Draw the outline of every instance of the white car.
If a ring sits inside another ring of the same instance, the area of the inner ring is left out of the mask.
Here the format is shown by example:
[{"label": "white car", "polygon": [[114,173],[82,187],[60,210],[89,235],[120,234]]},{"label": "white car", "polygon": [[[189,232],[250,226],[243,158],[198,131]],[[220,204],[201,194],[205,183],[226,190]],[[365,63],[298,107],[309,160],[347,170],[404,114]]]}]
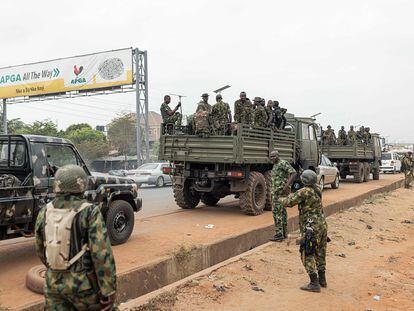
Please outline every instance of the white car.
[{"label": "white car", "polygon": [[323,190],[324,189],[326,185],[331,185],[332,190],[333,189],[337,189],[339,186],[339,171],[337,167],[333,165],[331,161],[323,154],[321,156],[321,163],[319,167],[318,181],[320,189]]},{"label": "white car", "polygon": [[401,160],[399,155],[395,152],[383,152],[382,154],[380,170],[382,173],[390,172],[394,174],[397,172],[401,172]]},{"label": "white car", "polygon": [[171,164],[167,163],[146,163],[137,168],[138,169],[128,171],[128,177],[132,178],[139,186],[143,184],[154,185],[158,187],[162,187],[166,184],[172,184],[172,180],[169,174],[165,174],[163,171],[163,168],[169,168]]}]

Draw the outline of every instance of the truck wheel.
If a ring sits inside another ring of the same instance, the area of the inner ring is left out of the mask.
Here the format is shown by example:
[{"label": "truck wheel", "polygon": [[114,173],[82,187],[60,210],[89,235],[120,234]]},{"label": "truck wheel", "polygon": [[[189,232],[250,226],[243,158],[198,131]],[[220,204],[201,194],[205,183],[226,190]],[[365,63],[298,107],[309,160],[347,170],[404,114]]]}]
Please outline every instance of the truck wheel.
[{"label": "truck wheel", "polygon": [[220,198],[217,197],[210,193],[204,193],[201,197],[201,202],[202,202],[207,206],[213,206],[217,205],[217,204],[220,199]]},{"label": "truck wheel", "polygon": [[32,291],[39,294],[43,294],[44,292],[45,274],[47,270],[47,268],[43,265],[38,265],[33,267],[27,272],[26,277],[26,287]]},{"label": "truck wheel", "polygon": [[331,188],[333,189],[337,189],[339,186],[339,182],[340,184],[339,180],[339,176],[337,175],[336,174],[335,181],[331,184]]},{"label": "truck wheel", "polygon": [[108,234],[112,245],[118,245],[123,243],[127,241],[131,234],[133,230],[134,226],[134,212],[130,204],[123,200],[114,200],[111,204],[107,212],[106,217],[106,225],[108,230]]},{"label": "truck wheel", "polygon": [[380,172],[379,165],[375,165],[373,171],[373,180],[379,180],[380,176]]},{"label": "truck wheel", "polygon": [[264,209],[266,201],[266,184],[265,177],[259,172],[254,171],[249,174],[248,186],[247,190],[240,195],[240,203],[241,209],[245,214],[250,215],[258,215],[262,213]]},{"label": "truck wheel", "polygon": [[364,177],[363,181],[366,182],[369,180],[370,171],[370,167],[369,163],[365,162],[364,163]]},{"label": "truck wheel", "polygon": [[184,187],[180,189],[176,187],[173,189],[175,201],[178,206],[184,209],[191,209],[195,208],[198,204],[200,200],[200,196],[197,192],[193,191],[190,187],[190,182],[185,180]]},{"label": "truck wheel", "polygon": [[264,175],[266,183],[266,201],[265,205],[264,210],[271,211],[272,209],[272,194],[271,175],[271,169],[264,174]]},{"label": "truck wheel", "polygon": [[357,172],[354,173],[354,181],[357,183],[362,183],[364,178],[364,167],[363,163],[358,163],[358,167]]}]

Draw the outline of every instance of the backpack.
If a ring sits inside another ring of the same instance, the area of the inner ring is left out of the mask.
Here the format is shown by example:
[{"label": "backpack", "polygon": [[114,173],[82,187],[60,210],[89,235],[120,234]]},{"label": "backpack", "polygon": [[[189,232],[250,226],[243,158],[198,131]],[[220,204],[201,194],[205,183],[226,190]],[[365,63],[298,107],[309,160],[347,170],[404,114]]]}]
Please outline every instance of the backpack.
[{"label": "backpack", "polygon": [[83,245],[80,252],[70,259],[71,234],[71,230],[74,218],[77,214],[91,205],[90,203],[83,203],[80,207],[73,209],[74,208],[66,209],[58,209],[53,206],[52,201],[46,205],[45,226],[45,246],[46,260],[49,267],[54,270],[68,270],[73,263],[80,259],[85,252],[89,250],[87,244]]}]

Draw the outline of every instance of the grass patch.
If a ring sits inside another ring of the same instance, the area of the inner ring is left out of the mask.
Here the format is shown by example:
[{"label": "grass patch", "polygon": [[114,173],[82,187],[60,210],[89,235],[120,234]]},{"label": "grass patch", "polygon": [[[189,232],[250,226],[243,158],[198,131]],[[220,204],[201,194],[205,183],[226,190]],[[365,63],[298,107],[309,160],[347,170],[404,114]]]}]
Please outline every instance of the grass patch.
[{"label": "grass patch", "polygon": [[135,311],[164,311],[171,310],[172,308],[175,304],[177,300],[177,292],[175,289],[174,291],[170,291],[162,293],[159,295],[155,297],[150,299],[145,305],[140,306],[133,309]]},{"label": "grass patch", "polygon": [[175,259],[180,265],[184,263],[189,261],[192,256],[192,252],[195,248],[195,246],[181,245],[173,252],[173,256]]}]

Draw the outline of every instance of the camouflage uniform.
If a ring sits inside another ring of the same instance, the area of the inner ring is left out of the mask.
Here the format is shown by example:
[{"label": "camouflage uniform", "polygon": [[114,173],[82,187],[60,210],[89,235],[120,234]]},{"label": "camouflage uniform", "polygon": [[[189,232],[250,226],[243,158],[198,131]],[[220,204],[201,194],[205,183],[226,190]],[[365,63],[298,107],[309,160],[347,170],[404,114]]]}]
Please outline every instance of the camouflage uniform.
[{"label": "camouflage uniform", "polygon": [[342,128],[338,131],[338,137],[337,141],[338,145],[345,145],[347,141],[347,135],[345,129],[344,131],[344,127],[340,127]]},{"label": "camouflage uniform", "polygon": [[363,126],[362,125],[356,133],[357,137],[357,139],[362,142],[364,141],[364,134],[365,130]]},{"label": "camouflage uniform", "polygon": [[323,211],[321,198],[312,186],[305,186],[305,187],[292,194],[287,197],[280,200],[283,205],[291,207],[298,205],[300,224],[299,223],[302,239],[304,239],[304,235],[308,227],[312,228],[316,239],[316,246],[314,254],[310,255],[305,255],[305,251],[301,246],[301,256],[302,262],[306,270],[309,275],[316,273],[325,272],[326,266],[327,229],[327,225]]},{"label": "camouflage uniform", "polygon": [[258,105],[254,110],[253,114],[254,126],[257,127],[267,127],[268,114],[267,113],[265,107],[261,106],[263,105]]},{"label": "camouflage uniform", "polygon": [[[274,164],[271,173],[272,200],[272,210],[276,232],[275,235],[281,237],[287,237],[287,213],[285,208],[283,204],[278,201],[279,197],[289,194],[287,193],[283,193],[283,187],[287,184],[289,177],[292,173],[296,173],[295,169],[286,161],[281,159],[276,163]],[[290,187],[288,191],[290,192]]]},{"label": "camouflage uniform", "polygon": [[412,157],[406,155],[401,159],[404,174],[405,178],[404,182],[405,188],[412,188],[411,183],[414,177],[413,174],[413,162]]},{"label": "camouflage uniform", "polygon": [[225,134],[227,123],[229,123],[228,117],[230,113],[230,108],[228,104],[220,100],[212,107],[211,119],[213,123],[213,126],[215,134],[221,135]]},{"label": "camouflage uniform", "polygon": [[[45,277],[45,310],[101,310],[100,298],[105,297],[113,297],[116,291],[116,273],[115,264],[107,231],[99,206],[90,203],[73,218],[70,236],[69,259],[80,253],[84,245],[88,246],[86,252],[66,270],[54,270],[48,266],[48,259],[45,254],[48,244],[54,237],[46,236],[46,225],[49,220],[45,217],[49,207],[42,208],[37,217],[35,228],[37,254],[43,263],[48,267]],[[59,169],[55,175],[54,190],[57,194],[55,199],[51,203],[55,209],[78,209],[87,203],[83,196],[83,192],[86,187],[87,177],[79,174],[75,175],[74,171],[80,171],[84,173],[82,168],[72,165],[68,165]]]},{"label": "camouflage uniform", "polygon": [[348,132],[348,139],[350,144],[354,144],[357,140],[357,134],[354,130],[352,126]]},{"label": "camouflage uniform", "polygon": [[365,144],[369,144],[371,141],[371,135],[369,131],[369,128],[365,128],[363,134],[363,139]]},{"label": "camouflage uniform", "polygon": [[322,137],[325,144],[332,145],[334,145],[336,141],[336,137],[334,132],[329,125],[327,129],[323,134],[323,137]]},{"label": "camouflage uniform", "polygon": [[199,102],[196,110],[196,113],[201,111],[205,111],[209,113],[211,113],[212,109],[212,106],[206,102],[204,102],[203,100]]},{"label": "camouflage uniform", "polygon": [[168,114],[172,112],[172,110],[168,104],[164,102],[161,106],[160,109],[161,114],[163,121],[164,125],[165,124],[171,123],[176,125],[179,126],[181,125],[181,115],[179,112],[175,112],[172,116]]},{"label": "camouflage uniform", "polygon": [[253,106],[250,100],[247,99],[244,101],[240,100],[235,101],[234,106],[234,120],[236,123],[251,124],[252,122]]}]

